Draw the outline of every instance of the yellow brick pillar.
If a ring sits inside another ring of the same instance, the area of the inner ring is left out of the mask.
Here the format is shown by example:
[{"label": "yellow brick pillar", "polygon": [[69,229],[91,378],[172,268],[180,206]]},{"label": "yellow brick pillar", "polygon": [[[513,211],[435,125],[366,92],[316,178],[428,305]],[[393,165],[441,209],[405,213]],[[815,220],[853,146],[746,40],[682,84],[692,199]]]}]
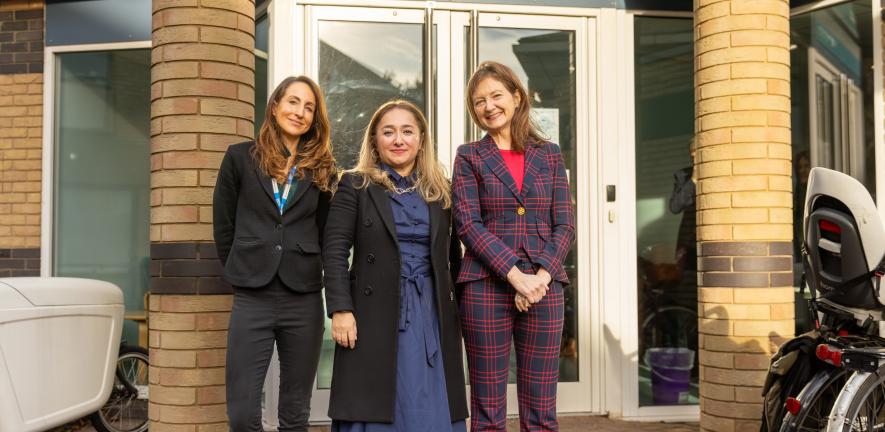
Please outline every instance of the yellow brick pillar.
[{"label": "yellow brick pillar", "polygon": [[153,0],[151,92],[151,295],[149,304],[150,388],[150,406],[151,431],[202,432],[227,430],[224,375],[227,328],[232,301],[230,286],[223,282],[212,235],[212,197],[217,171],[227,146],[252,139],[254,110],[254,0]]},{"label": "yellow brick pillar", "polygon": [[0,59],[0,277],[39,276],[40,268],[41,220],[42,131],[44,1],[7,0],[0,2],[0,27],[3,43]]},{"label": "yellow brick pillar", "polygon": [[698,264],[701,430],[718,432],[758,430],[762,410],[760,393],[771,354],[784,339],[793,335],[792,228],[789,36],[789,4],[787,0],[695,0],[696,133],[699,149],[696,157],[699,258]]}]

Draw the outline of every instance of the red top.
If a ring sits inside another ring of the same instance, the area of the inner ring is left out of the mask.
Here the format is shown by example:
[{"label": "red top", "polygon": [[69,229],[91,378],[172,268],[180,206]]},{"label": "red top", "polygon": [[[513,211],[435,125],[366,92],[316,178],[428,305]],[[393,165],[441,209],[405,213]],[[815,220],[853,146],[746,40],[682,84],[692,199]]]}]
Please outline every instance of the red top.
[{"label": "red top", "polygon": [[517,152],[512,150],[507,150],[499,149],[503,159],[520,192],[523,186],[525,153],[521,152]]}]

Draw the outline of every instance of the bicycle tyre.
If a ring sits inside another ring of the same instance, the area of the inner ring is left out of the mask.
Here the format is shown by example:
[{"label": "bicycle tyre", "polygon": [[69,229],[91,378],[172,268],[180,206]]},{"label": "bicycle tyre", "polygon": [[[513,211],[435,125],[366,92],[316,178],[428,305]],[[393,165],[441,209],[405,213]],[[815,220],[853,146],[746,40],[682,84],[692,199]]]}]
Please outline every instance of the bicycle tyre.
[{"label": "bicycle tyre", "polygon": [[[669,325],[677,323],[684,324],[680,327],[682,335],[686,338],[684,346],[697,351],[697,333],[698,317],[697,310],[681,306],[671,305],[657,308],[642,321],[640,328],[640,362],[642,362],[646,349],[653,347],[658,347],[671,346],[669,347],[681,346],[676,344],[666,344],[663,340],[663,333],[664,329],[657,325],[659,321]],[[681,320],[672,318],[681,316]]]},{"label": "bicycle tyre", "polygon": [[801,403],[800,411],[794,416],[787,411],[781,423],[780,432],[819,431],[826,427],[831,409],[849,376],[849,372],[842,368],[829,368],[817,372],[796,397]]},{"label": "bicycle tyre", "polygon": [[[115,381],[109,399],[102,408],[90,415],[90,421],[97,432],[142,432],[147,431],[149,426],[148,411],[148,399],[147,394],[149,358],[147,349],[137,346],[122,345],[120,349],[115,376]],[[120,383],[120,375],[124,376],[129,382],[129,386]],[[139,393],[133,394],[128,388],[136,387]]]},{"label": "bicycle tyre", "polygon": [[[846,383],[838,398],[835,402],[829,417],[827,432],[847,432],[880,431],[885,430],[883,423],[885,416],[885,365],[881,365],[876,373],[862,372],[855,372]],[[875,405],[870,405],[871,398],[873,402],[879,402]],[[871,423],[871,412],[875,413]]]}]

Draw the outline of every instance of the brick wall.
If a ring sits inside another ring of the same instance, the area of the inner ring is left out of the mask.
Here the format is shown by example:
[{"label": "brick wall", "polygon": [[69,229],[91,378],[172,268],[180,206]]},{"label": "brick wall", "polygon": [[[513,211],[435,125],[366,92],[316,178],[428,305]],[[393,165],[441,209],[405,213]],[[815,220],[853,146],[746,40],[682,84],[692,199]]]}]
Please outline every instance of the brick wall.
[{"label": "brick wall", "polygon": [[43,1],[4,1],[0,2],[0,277],[37,274],[39,267],[41,182],[42,137]]},{"label": "brick wall", "polygon": [[149,376],[151,430],[196,430],[195,424],[201,424],[200,430],[226,431],[225,362],[228,323],[232,301],[232,296],[197,296],[151,295],[150,300],[149,338],[151,366]]},{"label": "brick wall", "polygon": [[699,148],[695,162],[698,175],[699,318],[701,430],[720,432],[758,430],[762,410],[760,393],[771,355],[778,345],[793,334],[792,239],[789,18],[788,0],[695,0],[696,135]]},{"label": "brick wall", "polygon": [[4,0],[0,5],[0,74],[43,73],[43,2],[27,1],[10,1]]},{"label": "brick wall", "polygon": [[231,287],[220,279],[221,268],[212,241],[212,197],[217,171],[228,145],[252,139],[254,108],[254,2],[250,0],[221,0],[179,1],[153,0],[151,92],[151,249],[150,346],[151,352],[149,417],[152,431],[217,431],[228,430],[225,401],[224,372],[228,319],[232,302]]}]

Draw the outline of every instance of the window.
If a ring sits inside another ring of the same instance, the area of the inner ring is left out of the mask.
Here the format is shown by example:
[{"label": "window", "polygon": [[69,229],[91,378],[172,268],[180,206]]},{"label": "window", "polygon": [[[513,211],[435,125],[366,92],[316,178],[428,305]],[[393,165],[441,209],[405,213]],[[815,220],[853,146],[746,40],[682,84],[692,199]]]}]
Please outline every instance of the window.
[{"label": "window", "polygon": [[695,227],[695,194],[690,146],[694,124],[693,24],[691,19],[636,17],[634,26],[635,54],[634,67],[635,75],[637,262],[639,361],[639,406],[689,404],[698,404],[697,317],[697,257]]},{"label": "window", "polygon": [[[55,88],[55,170],[53,190],[53,274],[57,276],[85,277],[112,282],[123,289],[126,311],[144,311],[143,299],[149,285],[150,171],[150,49],[126,50],[68,53],[58,55],[58,76]],[[133,328],[127,328],[124,337],[137,341]]]}]

